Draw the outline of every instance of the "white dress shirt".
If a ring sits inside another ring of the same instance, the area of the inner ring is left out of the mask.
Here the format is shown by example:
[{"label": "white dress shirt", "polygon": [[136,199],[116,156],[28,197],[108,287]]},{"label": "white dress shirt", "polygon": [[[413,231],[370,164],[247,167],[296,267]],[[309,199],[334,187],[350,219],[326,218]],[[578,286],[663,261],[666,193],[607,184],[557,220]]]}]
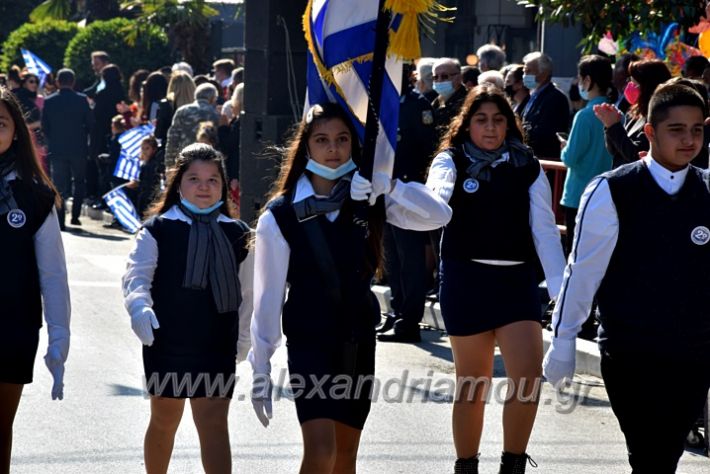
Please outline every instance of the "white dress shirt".
[{"label": "white dress shirt", "polygon": [[[141,314],[144,308],[152,308],[153,304],[151,293],[152,282],[158,261],[158,247],[156,241],[147,229],[141,228],[136,237],[135,245],[128,258],[127,269],[122,281],[125,307],[131,317]],[[237,347],[237,361],[244,361],[250,346],[249,330],[252,311],[252,297],[254,262],[253,252],[248,252],[244,261],[239,264],[239,279],[242,295],[242,301],[239,308],[239,333]],[[191,224],[191,219],[182,212],[177,205],[172,207],[160,217],[170,220],[178,220]],[[218,217],[218,222],[236,222],[221,213]]]},{"label": "white dress shirt", "polygon": [[[56,208],[53,206],[51,211],[33,237],[34,247],[38,270],[44,317],[47,326],[49,346],[57,346],[63,363],[67,360],[70,341],[70,325],[71,307],[65,256]],[[19,179],[14,171],[8,174],[4,179],[8,182]]]},{"label": "white dress shirt", "polygon": [[[267,209],[259,218],[256,230],[254,287],[254,313],[251,325],[252,349],[248,356],[255,373],[262,374],[271,374],[270,358],[281,343],[281,313],[286,294],[290,249],[272,213]],[[385,196],[386,221],[403,229],[423,231],[436,229],[448,223],[452,213],[450,208],[444,200],[430,188],[420,183],[412,182],[405,183],[397,179],[390,193]],[[293,201],[298,202],[316,194],[309,179],[304,174],[297,182]],[[332,222],[338,217],[338,210],[326,214],[326,218]]]},{"label": "white dress shirt", "polygon": [[[576,226],[573,246],[565,272],[561,291],[558,299],[559,303],[554,310],[552,323],[554,329],[555,345],[559,347],[572,346],[578,332],[590,313],[594,297],[601,284],[617,242],[619,230],[618,215],[606,179],[598,176],[589,183],[582,197],[576,220]],[[669,171],[653,159],[650,154],[642,160],[657,184],[669,195],[676,194],[684,184],[689,168],[674,172]]]},{"label": "white dress shirt", "polygon": [[[530,205],[529,222],[536,251],[541,261],[546,278],[549,296],[554,299],[558,294],[562,281],[562,275],[565,264],[564,254],[562,249],[560,236],[551,206],[552,199],[550,186],[542,166],[537,178],[529,188]],[[457,173],[456,167],[453,159],[449,153],[443,151],[435,157],[432,163],[426,185],[448,202],[453,194]],[[496,265],[516,265],[524,262],[493,260],[474,260],[480,263]]]}]

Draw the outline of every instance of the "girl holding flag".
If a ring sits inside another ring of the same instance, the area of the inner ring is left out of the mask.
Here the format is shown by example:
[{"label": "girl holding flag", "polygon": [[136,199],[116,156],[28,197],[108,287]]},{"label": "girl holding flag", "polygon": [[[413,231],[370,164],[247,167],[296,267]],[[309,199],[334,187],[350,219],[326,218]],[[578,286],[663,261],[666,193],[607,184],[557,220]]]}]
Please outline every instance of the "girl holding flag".
[{"label": "girl holding flag", "polygon": [[[379,305],[370,288],[372,279],[382,262],[382,227],[385,220],[400,227],[422,230],[438,228],[449,220],[451,211],[438,195],[420,183],[405,183],[376,172],[371,182],[355,171],[361,158],[359,141],[351,121],[340,106],[328,103],[311,107],[295,132],[285,152],[280,174],[270,199],[258,221],[255,248],[254,310],[251,327],[252,347],[249,357],[254,373],[252,400],[258,419],[267,427],[272,414],[271,397],[270,360],[280,341],[282,329],[287,339],[288,365],[304,446],[301,472],[354,472],[361,431],[369,413],[375,353],[375,327],[380,319]],[[354,209],[366,200],[375,205],[369,211],[369,233],[365,239],[354,218]],[[385,194],[384,207],[381,199],[375,203],[377,194]]]}]

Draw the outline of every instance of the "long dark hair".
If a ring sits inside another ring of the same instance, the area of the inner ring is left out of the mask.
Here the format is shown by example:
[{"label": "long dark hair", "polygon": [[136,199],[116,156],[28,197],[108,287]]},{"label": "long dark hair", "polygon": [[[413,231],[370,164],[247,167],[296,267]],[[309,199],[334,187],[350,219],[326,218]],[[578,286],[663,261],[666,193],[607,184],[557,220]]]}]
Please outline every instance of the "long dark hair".
[{"label": "long dark hair", "polygon": [[[359,165],[361,157],[361,148],[357,133],[349,117],[339,105],[331,103],[313,105],[298,126],[288,142],[284,152],[279,175],[274,184],[268,201],[289,194],[294,191],[299,178],[305,173],[311,174],[306,169],[307,161],[307,144],[315,124],[325,121],[337,119],[342,121],[347,127],[350,133],[352,146],[351,153],[354,162]],[[368,246],[371,253],[374,257],[374,262],[367,262],[369,269],[374,272],[381,270],[384,254],[382,246],[382,240],[385,215],[381,198],[371,210],[369,217],[369,227]]]},{"label": "long dark hair", "polygon": [[507,120],[507,125],[506,140],[513,138],[521,142],[523,141],[523,135],[521,130],[520,121],[513,111],[503,92],[498,88],[489,84],[484,84],[475,87],[469,91],[459,113],[452,121],[440,142],[439,151],[440,152],[452,147],[457,147],[470,140],[470,136],[468,130],[471,119],[484,103],[494,103]]},{"label": "long dark hair", "polygon": [[652,96],[658,86],[671,78],[671,74],[668,68],[664,62],[656,59],[650,60],[643,60],[630,63],[628,71],[630,76],[640,85],[640,93],[638,101],[629,111],[634,116],[638,116],[647,117],[649,103]]},{"label": "long dark hair", "polygon": [[142,86],[142,92],[143,90],[141,105],[141,119],[148,121],[151,107],[152,103],[157,103],[161,100],[166,97],[168,85],[168,83],[165,77],[162,73],[156,71],[149,74]]},{"label": "long dark hair", "polygon": [[183,176],[195,161],[214,163],[217,167],[222,181],[221,198],[223,203],[219,210],[223,214],[232,217],[236,217],[236,213],[229,198],[227,177],[224,158],[222,154],[211,146],[201,143],[194,143],[183,148],[179,154],[174,168],[168,170],[166,189],[152,204],[146,213],[146,217],[163,214],[176,204],[180,203],[179,187]]},{"label": "long dark hair", "polygon": [[26,124],[21,106],[12,92],[5,87],[0,86],[0,103],[4,104],[10,115],[15,127],[15,138],[10,147],[2,156],[9,157],[13,160],[14,169],[17,174],[22,180],[27,182],[34,181],[45,186],[54,194],[55,203],[59,205],[60,199],[59,194],[51,181],[40,164],[32,141],[31,134]]}]

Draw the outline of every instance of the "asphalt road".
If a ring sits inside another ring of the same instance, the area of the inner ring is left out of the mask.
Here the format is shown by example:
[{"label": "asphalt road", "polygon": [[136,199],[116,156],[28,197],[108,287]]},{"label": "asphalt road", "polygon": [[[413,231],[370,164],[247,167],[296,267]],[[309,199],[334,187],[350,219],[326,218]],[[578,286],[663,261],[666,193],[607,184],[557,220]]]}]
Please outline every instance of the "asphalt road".
[{"label": "asphalt road", "polygon": [[[132,242],[130,235],[117,231],[107,231],[85,217],[83,231],[64,233],[72,297],[72,340],[65,381],[65,400],[52,402],[50,395],[51,379],[42,362],[47,336],[43,333],[35,371],[35,382],[25,388],[15,426],[12,473],[143,473],[142,442],[149,415],[149,403],[143,394],[141,345],[132,332],[122,303],[120,280]],[[377,351],[377,374],[382,390],[372,409],[362,437],[358,469],[360,473],[452,473],[454,458],[450,422],[453,363],[448,339],[437,331],[426,331],[422,344],[379,344]],[[540,467],[527,471],[545,473],[629,473],[623,439],[599,379],[580,377],[574,389],[579,396],[558,396],[545,384],[543,400],[528,451]],[[297,473],[301,454],[300,433],[293,403],[286,395],[274,403],[274,420],[265,430],[256,419],[246,398],[250,385],[250,368],[242,363],[238,368],[239,380],[230,412],[230,427],[235,473]],[[501,418],[504,368],[497,358],[494,396],[487,409],[482,448],[481,473],[495,473],[502,444]],[[170,473],[202,473],[197,436],[188,408],[178,431]],[[710,473],[710,460],[688,451],[682,458],[678,473]],[[275,383],[285,371],[285,352],[281,348],[273,359]]]}]

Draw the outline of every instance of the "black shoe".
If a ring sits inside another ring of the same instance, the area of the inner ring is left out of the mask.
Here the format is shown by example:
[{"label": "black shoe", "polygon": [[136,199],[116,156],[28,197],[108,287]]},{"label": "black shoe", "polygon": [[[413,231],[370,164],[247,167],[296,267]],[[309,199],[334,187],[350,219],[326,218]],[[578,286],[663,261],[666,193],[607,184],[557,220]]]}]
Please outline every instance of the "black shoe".
[{"label": "black shoe", "polygon": [[80,220],[78,219],[80,218],[72,218],[70,222],[72,226],[80,226],[82,225]]},{"label": "black shoe", "polygon": [[377,339],[382,342],[389,342],[412,343],[417,343],[421,342],[421,336],[418,329],[416,332],[395,332],[388,334],[378,334]]},{"label": "black shoe", "polygon": [[501,456],[501,461],[499,470],[499,474],[525,474],[526,467],[529,462],[532,467],[536,468],[538,467],[534,460],[526,453],[520,454],[514,454],[507,452],[503,452]]},{"label": "black shoe", "polygon": [[103,228],[112,229],[122,229],[122,227],[120,223],[116,220],[115,219],[110,223],[105,223],[103,224]]},{"label": "black shoe", "polygon": [[454,474],[478,474],[479,455],[469,458],[461,458],[457,459],[455,463]]},{"label": "black shoe", "polygon": [[376,328],[376,332],[379,333],[384,333],[389,331],[394,327],[395,323],[398,319],[397,317],[389,314],[388,313],[385,317],[385,321],[381,325]]}]

